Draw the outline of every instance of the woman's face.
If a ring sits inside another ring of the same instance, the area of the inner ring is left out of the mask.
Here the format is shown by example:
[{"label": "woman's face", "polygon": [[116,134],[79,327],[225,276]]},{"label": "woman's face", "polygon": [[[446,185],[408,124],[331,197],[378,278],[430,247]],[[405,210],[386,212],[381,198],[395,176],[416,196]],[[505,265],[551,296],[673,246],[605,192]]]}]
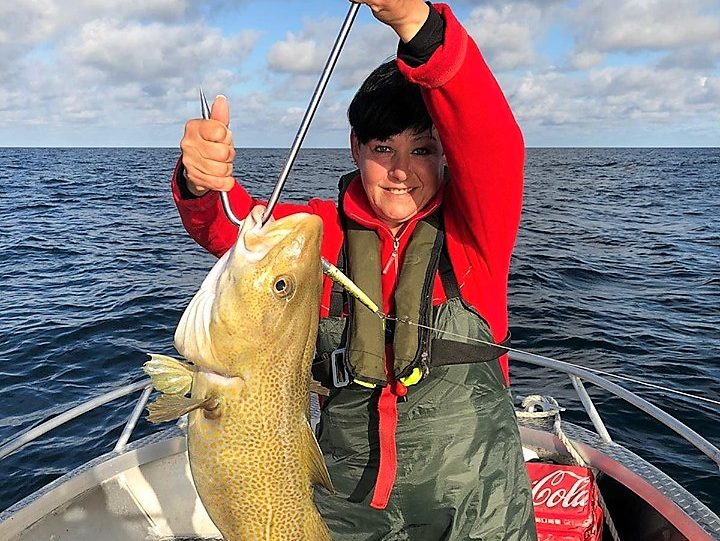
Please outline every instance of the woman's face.
[{"label": "woman's face", "polygon": [[363,185],[371,206],[378,218],[386,224],[395,235],[402,224],[409,220],[427,205],[442,185],[445,160],[442,146],[434,126],[431,130],[418,134],[407,130],[384,141],[372,139],[365,144],[360,143],[353,132],[351,136],[351,148],[353,157],[359,168]]}]

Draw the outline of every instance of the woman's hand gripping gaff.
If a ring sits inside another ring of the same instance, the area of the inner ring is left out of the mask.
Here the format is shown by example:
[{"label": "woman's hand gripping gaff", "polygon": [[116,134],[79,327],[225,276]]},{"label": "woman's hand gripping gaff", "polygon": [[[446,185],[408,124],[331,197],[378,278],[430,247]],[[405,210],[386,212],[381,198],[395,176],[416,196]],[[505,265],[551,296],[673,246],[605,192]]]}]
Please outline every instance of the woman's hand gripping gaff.
[{"label": "woman's hand gripping gaff", "polygon": [[226,96],[218,96],[213,103],[209,119],[192,119],[186,123],[183,137],[180,144],[182,152],[182,164],[185,169],[188,190],[195,195],[202,196],[210,190],[229,191],[235,183],[232,173],[235,154],[231,130],[229,128],[229,108]]}]

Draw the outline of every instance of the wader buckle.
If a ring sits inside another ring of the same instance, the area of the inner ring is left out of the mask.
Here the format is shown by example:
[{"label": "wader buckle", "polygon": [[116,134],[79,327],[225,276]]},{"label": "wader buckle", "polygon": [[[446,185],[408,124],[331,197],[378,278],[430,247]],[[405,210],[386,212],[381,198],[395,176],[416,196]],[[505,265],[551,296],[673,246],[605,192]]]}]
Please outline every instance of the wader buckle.
[{"label": "wader buckle", "polygon": [[330,361],[332,378],[334,387],[339,388],[347,386],[351,380],[345,362],[345,348],[343,347],[335,350],[330,354]]}]

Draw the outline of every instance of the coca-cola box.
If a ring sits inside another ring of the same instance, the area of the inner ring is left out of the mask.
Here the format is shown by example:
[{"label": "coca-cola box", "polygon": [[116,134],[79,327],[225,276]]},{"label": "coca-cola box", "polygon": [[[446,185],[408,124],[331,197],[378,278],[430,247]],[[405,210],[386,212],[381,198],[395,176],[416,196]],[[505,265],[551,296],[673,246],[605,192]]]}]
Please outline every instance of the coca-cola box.
[{"label": "coca-cola box", "polygon": [[535,518],[539,541],[600,541],[602,537],[603,513],[598,501],[598,491],[592,470],[585,467],[529,462],[526,465],[531,481]]}]

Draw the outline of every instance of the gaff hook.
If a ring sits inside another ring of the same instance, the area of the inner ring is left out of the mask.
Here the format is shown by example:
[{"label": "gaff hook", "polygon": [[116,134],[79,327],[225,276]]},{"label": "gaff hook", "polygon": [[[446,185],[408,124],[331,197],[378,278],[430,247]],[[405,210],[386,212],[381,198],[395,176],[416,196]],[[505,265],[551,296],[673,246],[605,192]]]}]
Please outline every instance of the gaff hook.
[{"label": "gaff hook", "polygon": [[[352,281],[336,267],[323,257],[321,257],[322,272],[346,290],[351,295],[356,298],[364,305],[381,318],[385,318],[385,316],[378,306]],[[227,192],[221,191],[220,195],[224,211],[229,220],[238,227],[242,227],[242,221],[235,216],[231,208]],[[202,88],[199,89],[202,115],[203,119],[209,119],[210,115],[210,108]],[[263,217],[263,226],[266,221]],[[266,209],[266,215],[270,216]]]}]

